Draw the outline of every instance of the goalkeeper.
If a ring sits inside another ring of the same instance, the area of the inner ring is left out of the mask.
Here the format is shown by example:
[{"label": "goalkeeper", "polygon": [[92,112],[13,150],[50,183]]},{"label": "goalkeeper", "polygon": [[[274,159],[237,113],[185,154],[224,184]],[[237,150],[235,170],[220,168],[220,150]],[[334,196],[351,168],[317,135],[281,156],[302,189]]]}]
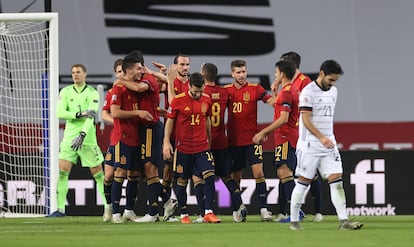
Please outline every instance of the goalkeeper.
[{"label": "goalkeeper", "polygon": [[57,114],[58,118],[67,120],[62,141],[60,145],[59,160],[59,174],[57,186],[57,210],[46,217],[61,217],[65,216],[65,208],[66,198],[68,191],[68,180],[73,164],[77,164],[79,158],[83,167],[89,167],[92,174],[96,182],[96,186],[103,202],[106,202],[104,194],[104,188],[103,184],[104,178],[104,174],[102,169],[103,155],[97,143],[96,132],[94,118],[98,109],[98,102],[99,96],[97,91],[92,87],[86,84],[85,80],[87,75],[85,66],[81,64],[74,64],[71,69],[73,84],[65,87],[60,91],[57,109]]}]

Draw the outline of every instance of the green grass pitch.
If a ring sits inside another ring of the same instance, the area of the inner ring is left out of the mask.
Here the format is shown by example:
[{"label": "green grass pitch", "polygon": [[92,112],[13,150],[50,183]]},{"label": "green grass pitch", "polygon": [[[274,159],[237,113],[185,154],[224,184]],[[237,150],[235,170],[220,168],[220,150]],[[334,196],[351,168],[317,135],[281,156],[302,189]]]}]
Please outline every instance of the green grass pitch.
[{"label": "green grass pitch", "polygon": [[269,222],[260,222],[259,215],[248,215],[248,221],[244,223],[233,223],[231,216],[219,216],[224,221],[220,224],[199,224],[183,225],[179,223],[166,223],[162,222],[150,223],[132,223],[116,224],[102,222],[102,217],[78,217],[50,218],[0,218],[0,247],[37,246],[69,247],[108,246],[133,246],[137,247],[146,246],[185,246],[204,247],[233,246],[237,247],[248,246],[254,247],[275,246],[297,247],[324,246],[334,247],[343,246],[388,246],[414,246],[414,216],[385,216],[355,217],[351,219],[363,222],[364,226],[361,230],[353,231],[348,230],[342,231],[338,230],[338,222],[336,216],[325,216],[323,222],[315,223],[311,221],[312,216],[305,218],[302,224],[304,230],[299,232],[291,231],[288,224]]}]

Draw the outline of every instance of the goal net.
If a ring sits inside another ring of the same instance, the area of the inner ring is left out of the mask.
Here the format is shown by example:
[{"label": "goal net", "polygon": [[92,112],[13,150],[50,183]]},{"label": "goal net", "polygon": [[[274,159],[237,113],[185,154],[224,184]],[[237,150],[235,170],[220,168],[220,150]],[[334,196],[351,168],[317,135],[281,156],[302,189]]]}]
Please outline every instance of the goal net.
[{"label": "goal net", "polygon": [[41,216],[56,210],[56,185],[58,170],[59,121],[56,117],[56,107],[58,92],[58,13],[16,13],[14,14],[0,14],[0,156],[0,216],[7,217],[22,217]]}]

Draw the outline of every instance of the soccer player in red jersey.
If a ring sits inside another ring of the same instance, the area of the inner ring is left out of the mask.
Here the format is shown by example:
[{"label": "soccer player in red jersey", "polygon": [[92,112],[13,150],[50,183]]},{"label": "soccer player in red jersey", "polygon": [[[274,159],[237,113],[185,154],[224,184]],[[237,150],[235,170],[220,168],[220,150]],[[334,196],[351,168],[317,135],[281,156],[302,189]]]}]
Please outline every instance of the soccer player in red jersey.
[{"label": "soccer player in red jersey", "polygon": [[[274,144],[275,148],[274,157],[274,163],[273,163],[277,170],[277,175],[280,180],[279,187],[284,199],[287,201],[282,204],[286,206],[290,203],[291,195],[295,185],[293,174],[295,170],[297,161],[295,151],[296,153],[296,145],[298,137],[298,127],[297,127],[299,112],[298,104],[299,96],[299,91],[292,83],[292,79],[295,73],[296,67],[292,61],[288,60],[281,60],[275,64],[275,78],[274,85],[271,87],[277,89],[280,85],[281,89],[277,95],[274,105],[274,121],[269,125],[256,134],[253,138],[253,142],[258,144],[268,136],[274,130]],[[281,212],[286,212],[287,208],[281,208]],[[280,221],[284,219],[284,218],[279,217],[275,220]]]},{"label": "soccer player in red jersey", "polygon": [[273,106],[274,99],[271,95],[267,94],[264,88],[258,84],[253,84],[246,81],[247,71],[246,62],[243,60],[235,60],[231,62],[231,74],[234,79],[234,83],[224,86],[229,94],[228,109],[228,137],[231,155],[233,160],[233,171],[232,176],[239,184],[241,179],[242,171],[247,165],[251,166],[253,175],[256,181],[256,190],[259,196],[260,209],[262,221],[269,221],[273,218],[267,208],[267,191],[265,178],[263,168],[263,152],[261,144],[254,144],[252,140],[253,136],[257,133],[257,102],[261,100],[269,105]]},{"label": "soccer player in red jersey", "polygon": [[203,93],[204,85],[204,77],[199,73],[195,73],[190,76],[190,86],[189,90],[178,95],[172,100],[167,113],[168,118],[165,125],[165,132],[163,150],[164,158],[169,160],[174,152],[173,146],[170,141],[173,125],[176,124],[176,150],[174,167],[174,171],[177,182],[175,189],[176,194],[180,211],[181,223],[187,224],[191,223],[187,209],[187,195],[186,191],[188,180],[194,175],[203,178],[205,182],[205,211],[204,222],[217,223],[222,221],[217,218],[213,212],[213,207],[215,199],[215,173],[213,156],[210,151],[211,129],[211,123],[210,119],[211,111],[211,100],[209,96]]},{"label": "soccer player in red jersey", "polygon": [[[137,192],[137,181],[139,177],[139,170],[142,169],[139,165],[140,154],[138,124],[140,118],[150,121],[154,118],[148,111],[138,110],[138,99],[135,93],[121,84],[113,86],[111,103],[110,109],[114,122],[113,132],[111,136],[110,145],[115,146],[114,159],[115,169],[111,200],[112,201],[113,213],[112,221],[119,224],[125,220],[130,220],[137,217],[133,211],[135,199]],[[124,59],[122,65],[125,80],[137,80],[142,72],[142,62],[134,56],[127,55]],[[122,185],[126,177],[131,185],[127,187],[127,200],[124,214],[122,219],[119,205],[121,196]]]},{"label": "soccer player in red jersey", "polygon": [[[190,59],[188,55],[182,54],[178,54],[174,59],[174,64],[168,68],[168,81],[173,81],[173,83],[168,83],[168,98],[170,103],[173,98],[178,94],[188,91],[189,87],[189,79]],[[194,175],[192,178],[198,206],[200,211],[200,216],[192,222],[196,223],[204,223],[204,214],[205,202],[204,189],[205,183],[202,178]],[[173,130],[171,143],[175,144],[175,127],[174,125]]]},{"label": "soccer player in red jersey", "polygon": [[226,128],[224,120],[225,118],[225,112],[227,107],[228,95],[227,90],[215,83],[218,71],[216,65],[209,63],[205,63],[202,67],[201,71],[205,80],[205,84],[204,93],[210,96],[212,101],[211,120],[211,149],[215,162],[215,174],[220,177],[230,192],[233,209],[233,222],[242,222],[246,220],[247,210],[245,206],[242,202],[240,190],[235,181],[231,176],[232,168],[230,153],[228,147],[228,142],[226,132]]},{"label": "soccer player in red jersey", "polygon": [[[301,58],[299,54],[293,51],[285,53],[281,56],[280,60],[289,60],[293,62],[296,66],[296,70],[293,81],[293,85],[301,92],[303,88],[311,82],[311,79],[306,75],[302,73],[299,69],[301,61]],[[315,215],[313,221],[315,222],[319,222],[323,220],[322,209],[322,194],[321,181],[320,177],[316,174],[310,186],[310,190],[314,199],[315,207]],[[303,199],[303,203],[305,203],[306,195]],[[282,203],[281,207],[287,207]],[[281,198],[280,196],[279,198],[283,199],[283,193]]]},{"label": "soccer player in red jersey", "polygon": [[[104,166],[104,175],[105,173],[104,182],[104,188],[105,198],[107,202],[107,205],[104,210],[103,221],[106,222],[111,221],[112,217],[111,189],[114,175],[114,163],[113,159],[114,155],[114,146],[109,145],[105,155]],[[112,96],[112,89],[109,89],[106,95],[102,110],[102,118],[106,123],[113,124],[113,118],[110,112],[110,104]],[[114,63],[113,69],[114,69],[115,76],[118,80],[122,78],[124,74],[122,68],[123,59],[117,59]],[[112,130],[110,134],[112,136]]]},{"label": "soccer player in red jersey", "polygon": [[[138,82],[128,81],[121,82],[128,88],[138,93],[138,102],[140,110],[145,110],[152,114],[153,119],[150,121],[141,120],[139,129],[140,133],[141,151],[141,160],[144,164],[144,170],[147,184],[148,194],[148,198],[149,212],[143,217],[138,219],[134,219],[135,222],[154,222],[159,220],[158,205],[158,195],[162,198],[165,208],[172,207],[169,214],[173,214],[176,204],[176,202],[169,200],[171,193],[167,193],[166,188],[163,188],[160,182],[158,171],[163,163],[162,150],[163,128],[163,124],[160,120],[160,113],[159,109],[160,99],[160,84],[155,76],[156,73],[144,67],[144,73]],[[137,51],[134,54],[143,61],[144,60],[141,52]],[[161,77],[164,79],[165,75]]]}]

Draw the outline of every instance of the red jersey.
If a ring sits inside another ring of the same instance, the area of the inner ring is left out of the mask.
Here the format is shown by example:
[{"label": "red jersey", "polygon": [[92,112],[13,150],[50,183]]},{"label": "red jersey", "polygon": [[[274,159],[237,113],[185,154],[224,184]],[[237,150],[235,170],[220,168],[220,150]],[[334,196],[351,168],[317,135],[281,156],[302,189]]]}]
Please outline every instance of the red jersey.
[{"label": "red jersey", "polygon": [[[113,132],[111,136],[110,145],[115,145],[119,142],[123,143],[130,146],[139,146],[139,134],[138,127],[139,117],[134,117],[132,118],[124,119],[114,118]],[[121,110],[127,111],[134,110],[138,110],[138,98],[136,93],[128,89],[123,85],[118,84],[112,88],[112,92],[111,105],[119,105]]]},{"label": "red jersey", "polygon": [[[185,82],[183,82],[176,77],[174,81],[174,90],[176,95],[180,94],[184,92],[188,92],[189,88],[189,80],[188,80]],[[175,139],[176,125],[177,124],[174,124],[171,136],[172,139]],[[167,106],[168,104],[168,98],[167,100]]]},{"label": "red jersey", "polygon": [[297,88],[291,84],[287,84],[280,90],[275,100],[274,107],[274,120],[279,119],[281,111],[285,111],[289,112],[288,122],[275,130],[274,135],[274,141],[275,147],[288,141],[289,141],[292,146],[295,147],[298,139],[298,128],[299,106],[298,108],[299,100],[299,92]]},{"label": "red jersey", "polygon": [[183,82],[177,78],[175,78],[174,83],[174,90],[176,94],[179,94],[183,92],[187,92],[189,89],[189,80],[188,80],[184,82]]},{"label": "red jersey", "polygon": [[216,85],[212,86],[206,85],[204,89],[204,93],[208,94],[210,97],[212,102],[211,111],[211,149],[215,150],[218,149],[224,149],[228,147],[228,140],[225,131],[225,125],[224,121],[228,98],[228,94],[226,89],[220,86]]},{"label": "red jersey", "polygon": [[167,113],[167,117],[175,120],[176,131],[175,135],[176,139],[176,147],[178,151],[188,154],[195,154],[209,149],[209,145],[206,127],[206,118],[211,115],[211,99],[207,94],[203,94],[198,100],[193,99],[186,91],[176,96],[172,101]]},{"label": "red jersey", "polygon": [[252,144],[252,138],[257,132],[257,101],[261,100],[265,103],[271,97],[264,89],[261,85],[257,84],[247,83],[238,89],[233,82],[232,84],[226,85],[225,88],[229,94],[228,109],[228,138],[230,146],[243,146]]},{"label": "red jersey", "polygon": [[296,78],[295,77],[292,81],[292,83],[299,91],[300,92],[302,91],[304,87],[312,81],[308,76],[303,74],[304,73],[299,73]]},{"label": "red jersey", "polygon": [[[174,90],[176,95],[186,91],[189,89],[189,80],[188,80],[185,82],[183,82],[177,78],[175,78],[174,83]],[[167,92],[166,91],[164,97],[165,103],[165,107],[167,110],[169,106],[168,97],[168,89]]]},{"label": "red jersey", "polygon": [[160,119],[159,107],[160,101],[160,94],[159,85],[157,80],[154,76],[149,74],[145,74],[141,80],[140,79],[139,83],[146,83],[149,87],[149,88],[146,92],[140,93],[138,95],[139,110],[145,110],[152,114],[153,118],[153,121],[148,121],[141,119],[141,123],[148,124],[152,124],[158,122]]},{"label": "red jersey", "polygon": [[103,107],[102,109],[107,111],[110,112],[110,106],[112,95],[112,89],[113,88],[109,89],[105,97],[105,101],[104,102]]}]

